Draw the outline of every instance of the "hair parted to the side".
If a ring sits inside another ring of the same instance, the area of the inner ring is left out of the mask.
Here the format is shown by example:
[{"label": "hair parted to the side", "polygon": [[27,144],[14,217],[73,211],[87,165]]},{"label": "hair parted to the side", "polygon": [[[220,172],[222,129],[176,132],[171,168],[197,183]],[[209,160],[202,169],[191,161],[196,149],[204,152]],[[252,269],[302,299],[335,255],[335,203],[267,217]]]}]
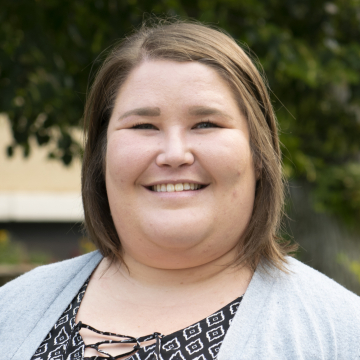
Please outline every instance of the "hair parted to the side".
[{"label": "hair parted to the side", "polygon": [[122,260],[122,246],[111,216],[105,184],[105,165],[107,128],[118,92],[131,71],[142,62],[163,59],[180,62],[196,61],[211,67],[225,79],[234,93],[240,108],[247,119],[250,133],[250,144],[258,177],[253,211],[251,219],[244,234],[239,240],[237,264],[248,264],[254,269],[261,258],[280,269],[285,271],[286,255],[296,250],[295,246],[278,238],[284,203],[284,182],[282,174],[281,157],[276,120],[265,83],[257,68],[243,50],[231,37],[220,30],[196,22],[180,21],[167,21],[161,20],[149,25],[144,24],[141,28],[115,46],[108,55],[97,74],[88,95],[84,116],[86,140],[82,169],[82,194],[85,218],[85,226],[89,236],[103,255],[113,259]]}]

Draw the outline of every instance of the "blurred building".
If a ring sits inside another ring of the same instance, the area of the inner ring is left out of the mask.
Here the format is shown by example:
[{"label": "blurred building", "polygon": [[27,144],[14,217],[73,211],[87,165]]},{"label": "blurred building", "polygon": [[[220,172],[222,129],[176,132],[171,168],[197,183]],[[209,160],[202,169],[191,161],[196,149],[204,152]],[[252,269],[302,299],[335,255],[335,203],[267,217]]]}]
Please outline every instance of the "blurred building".
[{"label": "blurred building", "polygon": [[3,113],[0,118],[0,229],[7,230],[12,239],[22,242],[28,248],[48,252],[56,259],[62,259],[74,256],[78,253],[79,240],[82,236],[81,225],[83,217],[80,188],[80,161],[75,161],[68,167],[55,160],[47,159],[48,148],[37,146],[35,139],[31,144],[31,152],[29,158],[24,159],[21,149],[16,149],[14,156],[9,159],[6,154],[6,146],[12,142],[10,123]]}]

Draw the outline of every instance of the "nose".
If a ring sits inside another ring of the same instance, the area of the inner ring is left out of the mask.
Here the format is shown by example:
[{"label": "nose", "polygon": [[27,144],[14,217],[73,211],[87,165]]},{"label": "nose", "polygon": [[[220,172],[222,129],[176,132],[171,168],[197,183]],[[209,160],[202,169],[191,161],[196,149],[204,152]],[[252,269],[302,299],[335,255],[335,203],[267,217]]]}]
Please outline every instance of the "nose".
[{"label": "nose", "polygon": [[164,166],[176,168],[181,166],[193,164],[195,159],[189,143],[186,138],[186,134],[185,134],[179,129],[173,129],[168,133],[164,135],[164,140],[161,151],[158,155],[156,159],[156,164],[159,166]]}]

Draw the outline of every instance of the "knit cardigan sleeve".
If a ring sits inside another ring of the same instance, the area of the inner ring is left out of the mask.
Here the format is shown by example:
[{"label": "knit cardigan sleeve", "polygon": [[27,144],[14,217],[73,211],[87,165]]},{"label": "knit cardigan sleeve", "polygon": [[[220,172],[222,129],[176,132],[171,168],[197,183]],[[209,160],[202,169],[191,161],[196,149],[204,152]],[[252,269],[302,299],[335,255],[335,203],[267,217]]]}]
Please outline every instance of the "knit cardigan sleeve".
[{"label": "knit cardigan sleeve", "polygon": [[274,359],[278,360],[287,359],[347,359],[359,359],[360,329],[360,298],[324,275],[294,259],[288,257],[288,275],[276,269],[264,266],[256,271],[243,299],[242,303],[223,342],[219,355],[217,360],[240,359]]},{"label": "knit cardigan sleeve", "polygon": [[69,260],[49,265],[39,267],[23,275],[0,288],[0,360],[29,360],[37,348],[86,280],[103,257],[98,251]]}]

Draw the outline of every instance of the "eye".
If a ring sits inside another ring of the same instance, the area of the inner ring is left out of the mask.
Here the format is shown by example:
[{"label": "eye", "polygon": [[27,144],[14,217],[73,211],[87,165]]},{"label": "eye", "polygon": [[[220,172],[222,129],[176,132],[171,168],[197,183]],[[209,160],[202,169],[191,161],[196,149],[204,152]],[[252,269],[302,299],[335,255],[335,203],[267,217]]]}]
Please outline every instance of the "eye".
[{"label": "eye", "polygon": [[195,125],[194,128],[199,129],[203,129],[219,127],[218,125],[208,120],[207,121],[203,121]]},{"label": "eye", "polygon": [[144,130],[154,129],[156,130],[157,129],[154,125],[147,123],[136,123],[138,124],[134,124],[131,128],[132,129],[146,129]]}]

